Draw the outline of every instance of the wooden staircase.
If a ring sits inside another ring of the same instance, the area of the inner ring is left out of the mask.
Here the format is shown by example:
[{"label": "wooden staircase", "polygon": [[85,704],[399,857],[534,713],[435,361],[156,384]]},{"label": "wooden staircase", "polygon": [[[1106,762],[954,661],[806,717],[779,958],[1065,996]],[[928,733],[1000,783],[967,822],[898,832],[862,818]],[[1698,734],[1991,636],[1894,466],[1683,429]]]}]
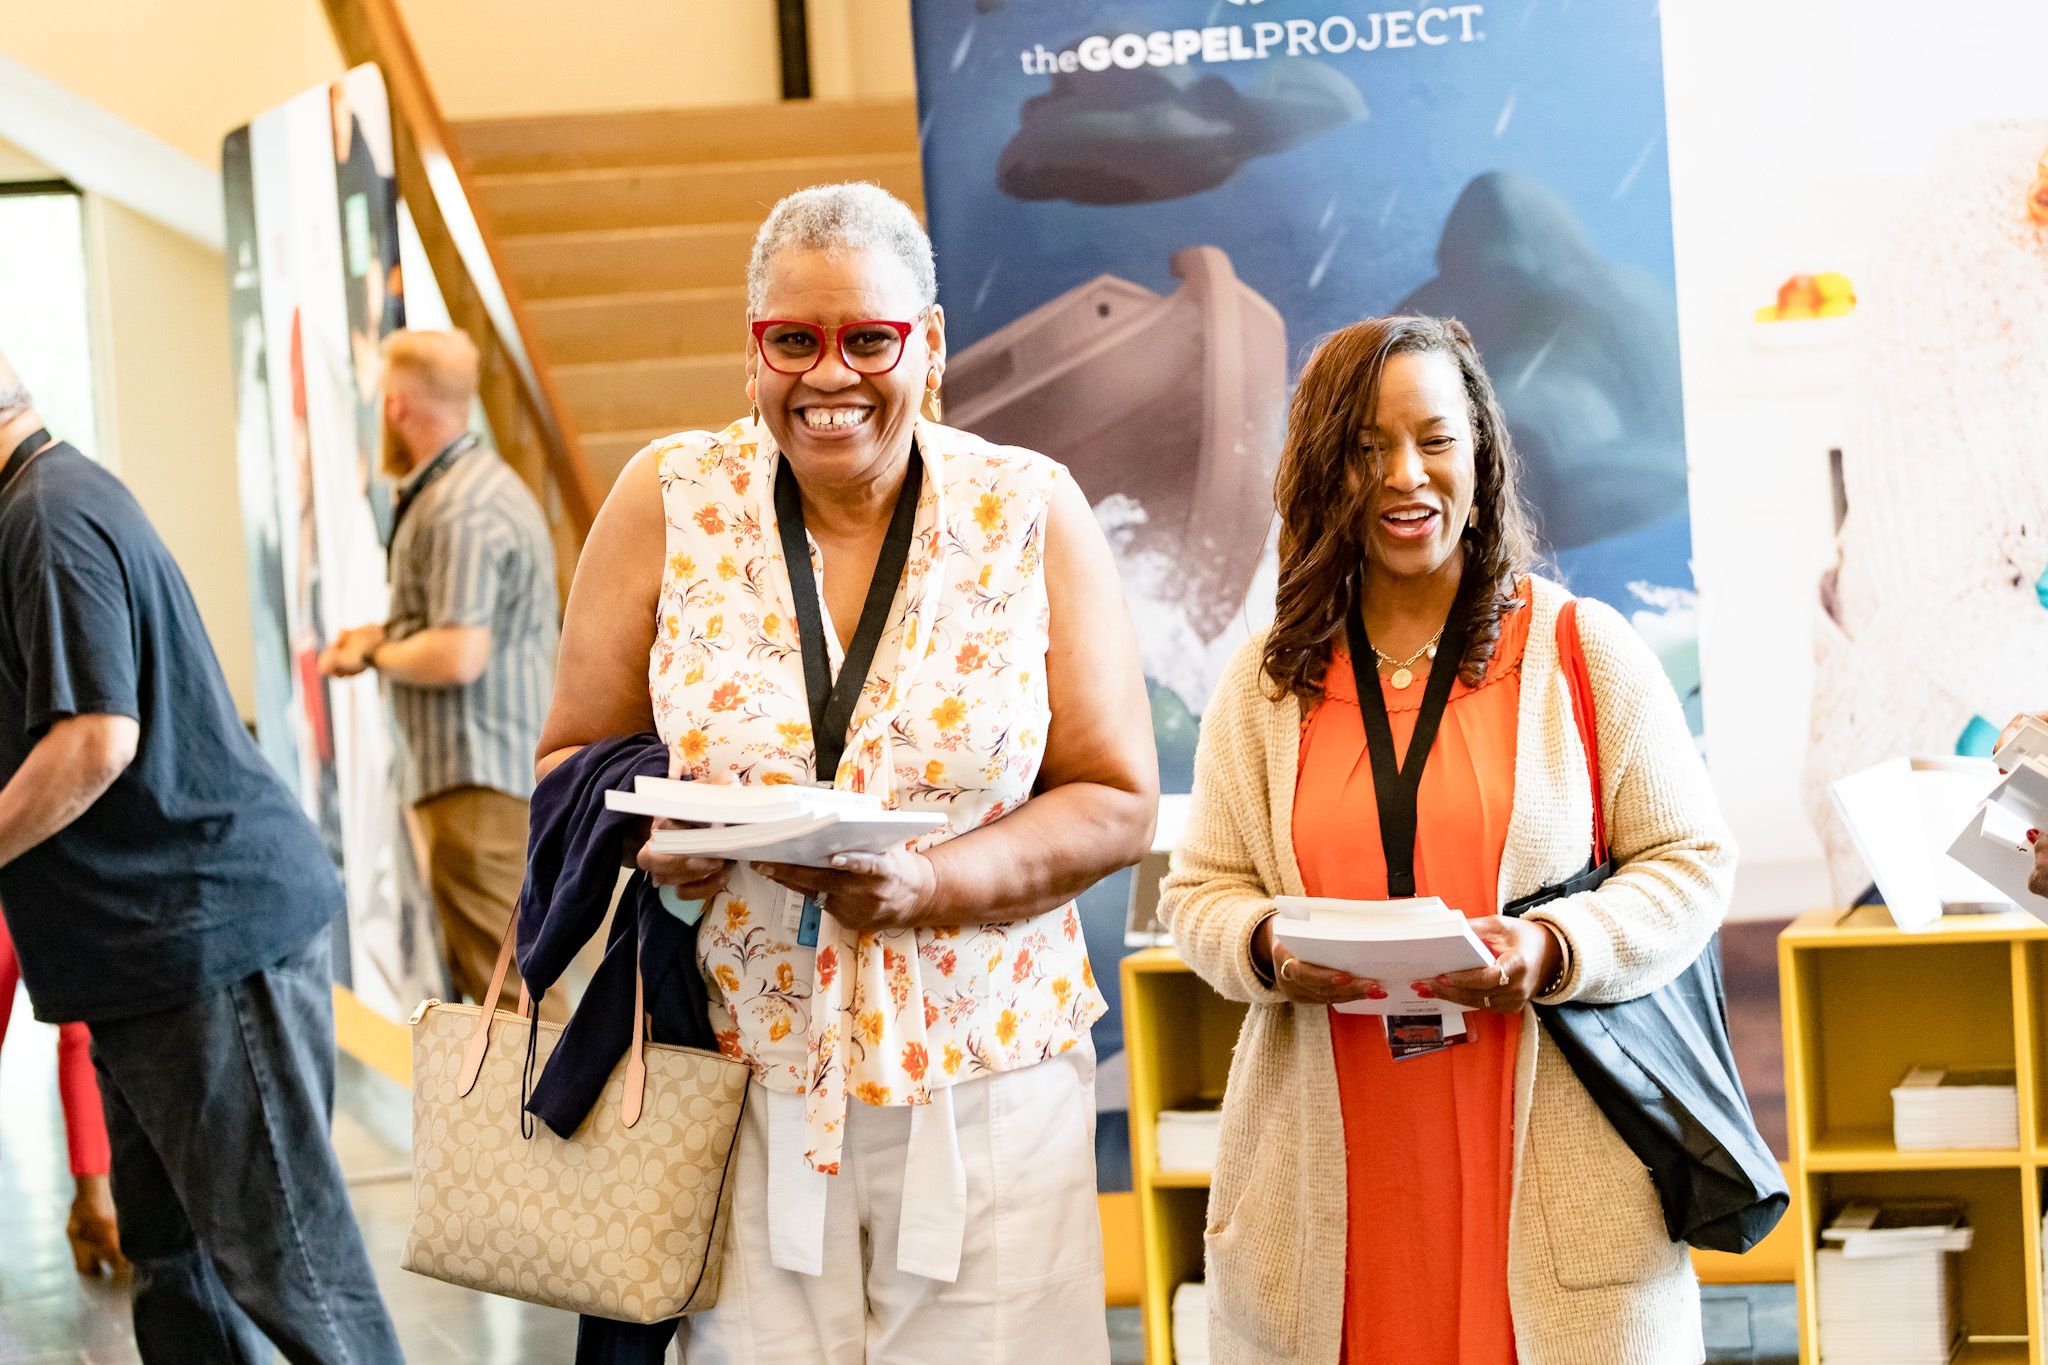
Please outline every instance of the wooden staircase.
[{"label": "wooden staircase", "polygon": [[755,229],[778,197],[808,185],[843,180],[873,180],[923,212],[915,104],[909,100],[792,101],[768,106],[492,119],[459,124],[454,131],[498,245],[499,266],[515,287],[598,486],[608,489],[631,455],[652,438],[687,428],[720,426],[744,413],[745,267]]}]

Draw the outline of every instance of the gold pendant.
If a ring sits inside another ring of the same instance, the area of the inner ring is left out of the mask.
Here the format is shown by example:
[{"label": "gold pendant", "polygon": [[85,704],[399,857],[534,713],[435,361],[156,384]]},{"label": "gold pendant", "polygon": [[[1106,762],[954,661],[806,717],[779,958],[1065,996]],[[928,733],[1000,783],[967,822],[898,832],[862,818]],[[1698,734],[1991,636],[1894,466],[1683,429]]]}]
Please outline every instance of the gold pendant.
[{"label": "gold pendant", "polygon": [[1410,669],[1404,666],[1396,668],[1390,676],[1390,681],[1396,690],[1404,690],[1412,684],[1414,676]]}]

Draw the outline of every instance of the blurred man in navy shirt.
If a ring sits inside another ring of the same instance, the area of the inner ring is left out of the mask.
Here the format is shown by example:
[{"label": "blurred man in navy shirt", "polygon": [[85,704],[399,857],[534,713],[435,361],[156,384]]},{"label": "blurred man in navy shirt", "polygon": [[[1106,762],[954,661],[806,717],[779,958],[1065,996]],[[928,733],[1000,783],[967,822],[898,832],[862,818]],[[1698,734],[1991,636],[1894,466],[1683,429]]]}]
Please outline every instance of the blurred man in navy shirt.
[{"label": "blurred man in navy shirt", "polygon": [[244,730],[182,574],[125,486],[44,427],[5,357],[0,355],[0,891],[37,1018],[89,1022],[109,1131],[121,1244],[135,1266],[134,1329],[146,1362],[268,1362],[272,1341],[294,1362],[394,1363],[402,1357],[371,1273],[329,1137],[334,1070],[329,932],[343,893],[319,837]]}]

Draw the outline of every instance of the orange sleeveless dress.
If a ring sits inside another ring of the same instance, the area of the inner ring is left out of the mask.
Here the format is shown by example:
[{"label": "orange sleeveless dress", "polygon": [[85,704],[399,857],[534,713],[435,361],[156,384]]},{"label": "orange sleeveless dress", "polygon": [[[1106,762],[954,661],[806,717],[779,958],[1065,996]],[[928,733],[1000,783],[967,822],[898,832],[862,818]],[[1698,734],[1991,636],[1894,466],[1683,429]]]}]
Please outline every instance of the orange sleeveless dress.
[{"label": "orange sleeveless dress", "polygon": [[[1466,1014],[1469,1041],[1443,1051],[1393,1062],[1381,1018],[1332,1012],[1330,1017],[1346,1144],[1348,1223],[1342,1359],[1349,1365],[1511,1365],[1516,1360],[1507,1286],[1514,1071],[1522,1018],[1483,1011]],[[1497,883],[1513,802],[1520,669],[1531,616],[1526,585],[1521,608],[1507,615],[1494,660],[1480,686],[1455,685],[1420,784],[1415,864],[1418,891],[1476,918],[1497,914]],[[1302,734],[1294,809],[1294,849],[1307,895],[1385,899],[1388,885],[1372,773],[1349,657],[1340,644]],[[1396,752],[1404,759],[1425,690],[1420,676],[1407,690],[1386,692]]]}]

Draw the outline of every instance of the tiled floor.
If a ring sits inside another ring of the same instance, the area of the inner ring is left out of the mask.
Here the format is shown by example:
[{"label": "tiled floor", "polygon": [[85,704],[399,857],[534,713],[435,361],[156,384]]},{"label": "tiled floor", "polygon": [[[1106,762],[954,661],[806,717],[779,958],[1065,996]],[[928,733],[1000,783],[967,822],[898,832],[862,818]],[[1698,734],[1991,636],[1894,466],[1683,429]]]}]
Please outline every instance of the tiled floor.
[{"label": "tiled floor", "polygon": [[[71,1266],[63,1232],[71,1195],[55,1086],[55,1031],[31,1021],[25,998],[19,1001],[0,1061],[0,1365],[138,1365],[124,1288],[111,1281],[82,1279]],[[471,1292],[406,1273],[397,1267],[411,1200],[406,1174],[408,1110],[400,1088],[344,1060],[335,1138],[370,1252],[407,1355],[414,1365],[566,1365],[573,1355],[574,1321],[569,1315]],[[1109,1313],[1114,1361],[1141,1361],[1142,1345],[1135,1309]]]}]

